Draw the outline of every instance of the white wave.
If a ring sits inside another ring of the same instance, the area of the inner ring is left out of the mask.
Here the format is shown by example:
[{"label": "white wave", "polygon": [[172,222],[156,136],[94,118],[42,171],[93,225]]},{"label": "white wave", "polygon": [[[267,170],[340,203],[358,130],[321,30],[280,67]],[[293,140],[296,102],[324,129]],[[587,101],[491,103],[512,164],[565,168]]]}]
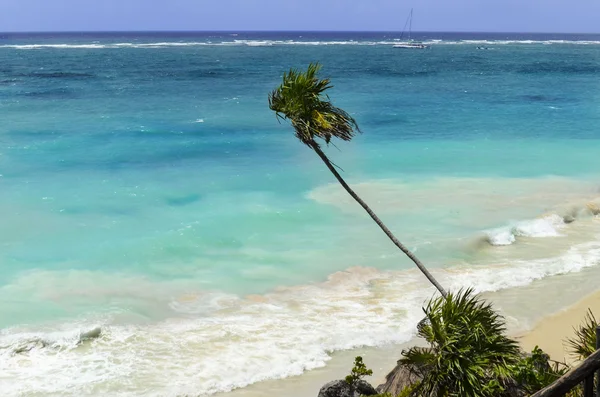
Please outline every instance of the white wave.
[{"label": "white wave", "polygon": [[[417,270],[392,272],[363,268],[353,268],[329,276],[327,283],[281,288],[269,294],[243,297],[223,294],[188,294],[172,300],[171,308],[182,315],[178,318],[147,325],[120,325],[109,319],[104,320],[102,336],[82,348],[73,343],[73,335],[65,334],[62,351],[35,347],[23,354],[3,354],[0,359],[0,370],[8,376],[0,377],[0,387],[5,395],[30,394],[54,394],[63,396],[94,395],[134,396],[139,395],[206,395],[228,391],[268,379],[277,379],[301,374],[306,371],[326,365],[333,351],[365,346],[376,346],[407,341],[414,335],[415,326],[422,317],[421,305],[436,292]],[[597,264],[600,260],[600,243],[587,243],[573,247],[562,256],[547,259],[481,266],[462,266],[432,271],[442,284],[452,289],[473,286],[479,292],[492,291],[529,284],[544,277],[578,271]],[[31,337],[31,333],[11,329],[0,332],[0,345],[16,345]],[[60,327],[58,331],[74,327],[68,324]],[[49,334],[38,336],[43,339],[49,339]]]},{"label": "white wave", "polygon": [[[235,40],[232,44],[239,45],[243,45],[257,47],[272,46],[277,43],[282,43],[284,42],[280,42],[268,40]],[[225,43],[220,43],[223,44]]]},{"label": "white wave", "polygon": [[498,246],[502,246],[509,245],[513,244],[516,240],[515,236],[511,230],[501,229],[495,229],[497,230],[488,231],[487,234],[488,240],[491,245]]},{"label": "white wave", "polygon": [[425,44],[434,45],[551,45],[555,44],[574,45],[600,45],[600,41],[580,40],[487,40],[484,39],[480,40],[434,40],[424,41]]},{"label": "white wave", "polygon": [[[166,42],[144,43],[108,43],[102,44],[97,42],[76,44],[59,43],[55,44],[10,44],[0,45],[0,48],[8,48],[25,50],[46,49],[109,49],[132,48],[148,49],[157,48],[180,47],[211,46],[247,46],[251,47],[284,46],[340,46],[344,45],[359,46],[387,46],[396,44],[399,39],[372,41],[338,40],[328,41],[288,40],[248,40],[236,39],[238,40],[215,42]],[[582,40],[542,40],[538,41],[534,40],[451,40],[429,39],[422,41],[428,45],[442,46],[447,45],[600,45],[600,41]]]},{"label": "white wave", "polygon": [[564,226],[563,218],[555,214],[554,214],[533,220],[518,223],[513,229],[513,233],[517,236],[534,237],[552,237],[561,236],[559,229]]},{"label": "white wave", "polygon": [[508,288],[527,286],[537,280],[543,279],[547,277],[577,272],[590,267],[600,265],[600,242],[588,242],[571,247],[564,255],[554,258],[525,261],[517,261],[509,265],[495,266],[489,266],[472,271],[456,269],[452,270],[453,274],[449,283],[451,289],[455,289],[467,286],[473,286],[476,291],[481,292],[497,291]]},{"label": "white wave", "polygon": [[[35,391],[46,394],[79,395],[93,385],[99,395],[112,394],[111,390],[123,390],[113,395],[206,395],[241,387],[263,380],[298,375],[308,370],[324,366],[330,357],[328,352],[365,345],[375,345],[385,341],[401,342],[410,338],[421,311],[411,309],[411,293],[405,295],[407,299],[394,301],[381,296],[374,284],[381,275],[372,269],[356,269],[335,275],[325,284],[283,289],[269,295],[250,297],[244,299],[215,295],[187,295],[173,301],[173,307],[177,312],[185,313],[188,319],[172,320],[149,326],[104,325],[104,337],[93,342],[85,351],[75,348],[65,350],[58,356],[54,350],[34,348],[27,354],[5,356],[0,359],[0,370],[10,376],[0,379],[0,387],[7,395]],[[5,344],[8,336],[13,344],[30,335],[18,334],[0,336],[0,343]],[[411,283],[410,277],[397,285]],[[189,318],[196,311],[204,314]]]},{"label": "white wave", "polygon": [[519,222],[507,227],[491,230],[486,232],[488,240],[491,245],[501,246],[506,245],[510,245],[516,242],[516,237],[532,237],[536,238],[551,237],[557,237],[562,236],[559,230],[565,226],[563,218],[555,214],[544,216],[544,217],[532,220]]},{"label": "white wave", "polygon": [[175,47],[204,46],[211,45],[210,43],[202,42],[158,42],[154,43],[108,43],[104,44],[94,43],[86,44],[88,43],[80,44],[44,44],[4,45],[0,45],[0,48],[8,48],[25,50],[46,49],[109,49],[132,48],[158,48]]},{"label": "white wave", "polygon": [[107,46],[100,44],[76,44],[78,45],[70,44],[29,44],[27,45],[0,45],[0,48],[8,48],[28,50],[35,49],[98,49],[107,48]]},{"label": "white wave", "polygon": [[258,46],[283,46],[287,45],[308,46],[320,46],[343,45],[365,46],[380,45],[391,45],[395,43],[395,41],[359,41],[351,40],[343,41],[345,40],[329,41],[311,41],[279,40],[236,40],[232,42],[225,42],[214,44],[217,45],[235,45]]}]

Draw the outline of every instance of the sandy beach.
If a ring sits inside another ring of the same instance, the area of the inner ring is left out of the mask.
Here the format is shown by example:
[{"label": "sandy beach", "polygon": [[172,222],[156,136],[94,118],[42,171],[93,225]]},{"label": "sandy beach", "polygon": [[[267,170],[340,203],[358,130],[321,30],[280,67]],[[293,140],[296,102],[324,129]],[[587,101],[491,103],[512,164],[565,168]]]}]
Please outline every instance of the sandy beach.
[{"label": "sandy beach", "polygon": [[531,350],[537,345],[551,356],[554,360],[561,361],[573,362],[573,357],[570,356],[565,347],[565,340],[574,334],[573,328],[583,322],[588,308],[597,316],[600,311],[600,291],[587,296],[575,304],[553,315],[547,317],[543,319],[529,332],[522,334],[518,338],[524,349]]}]

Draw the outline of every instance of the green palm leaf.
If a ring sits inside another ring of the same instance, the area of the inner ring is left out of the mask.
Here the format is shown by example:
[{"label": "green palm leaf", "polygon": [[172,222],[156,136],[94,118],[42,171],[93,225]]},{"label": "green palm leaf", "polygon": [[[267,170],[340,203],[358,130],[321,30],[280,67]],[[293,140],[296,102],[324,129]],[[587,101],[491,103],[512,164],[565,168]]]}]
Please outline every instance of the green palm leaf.
[{"label": "green palm leaf", "polygon": [[411,369],[418,368],[422,373],[423,379],[411,394],[417,396],[436,396],[440,397],[453,396],[470,397],[499,395],[504,380],[509,377],[510,369],[520,358],[520,351],[516,342],[506,337],[504,319],[494,311],[492,306],[476,295],[470,289],[431,300],[424,309],[426,319],[418,325],[418,335],[426,340],[431,347],[425,348],[412,348],[403,352],[404,358],[398,362]]},{"label": "green palm leaf", "polygon": [[316,138],[321,138],[328,144],[333,137],[346,141],[350,141],[356,133],[360,131],[356,121],[345,111],[332,105],[325,91],[333,87],[328,79],[318,79],[317,74],[321,68],[319,64],[311,63],[305,73],[293,69],[284,74],[282,84],[269,95],[269,106],[271,110],[275,111],[277,116],[283,119],[289,119],[296,132],[296,136],[304,143],[310,146]]},{"label": "green palm leaf", "polygon": [[582,324],[574,328],[575,336],[571,338],[568,338],[566,342],[569,353],[579,359],[584,359],[588,357],[596,351],[596,329],[598,326],[598,322],[590,308],[586,314],[586,315]]}]

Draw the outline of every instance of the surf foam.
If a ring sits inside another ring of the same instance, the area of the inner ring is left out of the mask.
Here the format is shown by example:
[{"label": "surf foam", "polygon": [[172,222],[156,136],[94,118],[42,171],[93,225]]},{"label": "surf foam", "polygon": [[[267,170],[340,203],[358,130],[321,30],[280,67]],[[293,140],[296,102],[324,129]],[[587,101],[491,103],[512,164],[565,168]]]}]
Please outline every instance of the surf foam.
[{"label": "surf foam", "polygon": [[563,218],[555,214],[544,216],[544,217],[527,221],[518,222],[511,226],[492,230],[486,232],[490,244],[498,246],[510,245],[516,242],[518,237],[530,237],[534,238],[555,237],[563,236],[559,230],[565,226]]},{"label": "surf foam", "polygon": [[[0,48],[8,48],[24,50],[49,49],[104,49],[137,48],[144,49],[176,47],[221,46],[238,46],[259,47],[282,46],[340,46],[344,45],[359,46],[390,46],[398,43],[398,39],[370,41],[339,40],[323,41],[295,40],[244,40],[240,40],[213,42],[209,41],[201,42],[166,42],[138,43],[134,42],[126,43],[92,43],[70,44],[63,43],[47,44],[40,43],[32,44],[10,44],[0,45]],[[600,41],[588,40],[494,40],[448,40],[430,39],[422,42],[427,45],[439,46],[448,45],[600,45]]]},{"label": "surf foam", "polygon": [[[3,354],[0,369],[9,376],[0,379],[0,388],[8,395],[35,393],[70,395],[180,395],[184,394],[205,395],[228,391],[268,379],[278,379],[301,374],[305,371],[325,366],[332,352],[364,346],[377,346],[408,341],[414,334],[415,327],[422,316],[421,307],[426,300],[435,295],[435,291],[418,271],[380,271],[369,268],[351,268],[346,271],[333,274],[325,283],[281,288],[269,294],[243,297],[211,294],[186,294],[173,299],[171,319],[147,325],[120,324],[109,318],[104,319],[102,336],[81,347],[75,333],[65,334],[59,344],[64,348],[57,350],[35,345],[23,354]],[[600,243],[592,242],[573,247],[562,256],[534,261],[463,266],[432,270],[442,283],[451,289],[473,286],[478,293],[525,285],[549,276],[579,271],[598,264],[600,260]],[[0,338],[2,346],[19,346],[31,337],[31,333],[10,329],[2,331]],[[48,341],[50,333],[37,336]],[[74,324],[60,326],[63,331]]]}]

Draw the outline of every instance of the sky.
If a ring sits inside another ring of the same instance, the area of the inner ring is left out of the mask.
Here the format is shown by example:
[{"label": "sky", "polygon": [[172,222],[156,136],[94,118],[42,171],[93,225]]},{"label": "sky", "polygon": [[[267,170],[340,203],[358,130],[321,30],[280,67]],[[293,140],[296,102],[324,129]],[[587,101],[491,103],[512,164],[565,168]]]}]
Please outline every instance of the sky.
[{"label": "sky", "polygon": [[216,30],[237,31],[259,30],[350,31],[397,31],[402,29],[410,8],[414,8],[413,31],[436,31],[600,33],[600,0],[368,0],[0,0],[0,32],[72,31],[212,31]]}]

